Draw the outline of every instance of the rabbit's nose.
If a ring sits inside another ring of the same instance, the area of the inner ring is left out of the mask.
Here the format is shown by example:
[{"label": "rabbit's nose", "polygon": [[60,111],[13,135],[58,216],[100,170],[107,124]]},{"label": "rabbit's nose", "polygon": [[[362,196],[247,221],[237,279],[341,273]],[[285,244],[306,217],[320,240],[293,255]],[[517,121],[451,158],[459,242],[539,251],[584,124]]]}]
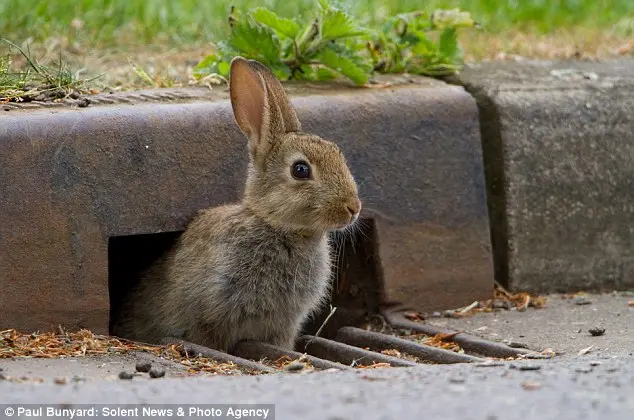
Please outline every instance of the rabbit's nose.
[{"label": "rabbit's nose", "polygon": [[355,222],[357,219],[361,210],[362,204],[360,200],[359,199],[355,199],[355,200],[347,204],[347,209],[350,214],[352,219],[351,222]]}]

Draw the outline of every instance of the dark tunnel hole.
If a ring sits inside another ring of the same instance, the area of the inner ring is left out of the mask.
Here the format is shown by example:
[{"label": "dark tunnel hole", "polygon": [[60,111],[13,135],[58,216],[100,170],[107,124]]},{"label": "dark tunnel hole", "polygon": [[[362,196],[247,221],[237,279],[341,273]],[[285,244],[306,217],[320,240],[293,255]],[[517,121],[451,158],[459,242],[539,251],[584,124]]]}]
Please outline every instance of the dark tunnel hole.
[{"label": "dark tunnel hole", "polygon": [[[383,297],[383,286],[381,268],[379,262],[375,227],[373,219],[362,218],[354,231],[333,233],[331,237],[333,246],[333,265],[331,297],[328,303],[322,307],[304,327],[303,334],[315,334],[320,328],[331,312],[330,305],[337,308],[320,333],[320,337],[332,337],[340,327],[351,325],[358,325],[366,320],[369,315],[377,314]],[[110,331],[115,321],[123,300],[128,292],[138,283],[142,272],[155,262],[168,250],[174,246],[183,231],[110,237],[108,247],[108,266],[110,309]]]},{"label": "dark tunnel hole", "polygon": [[110,237],[108,244],[108,273],[110,308],[110,331],[119,312],[123,300],[129,291],[138,284],[142,272],[155,262],[169,249],[174,246],[183,231],[146,234]]}]

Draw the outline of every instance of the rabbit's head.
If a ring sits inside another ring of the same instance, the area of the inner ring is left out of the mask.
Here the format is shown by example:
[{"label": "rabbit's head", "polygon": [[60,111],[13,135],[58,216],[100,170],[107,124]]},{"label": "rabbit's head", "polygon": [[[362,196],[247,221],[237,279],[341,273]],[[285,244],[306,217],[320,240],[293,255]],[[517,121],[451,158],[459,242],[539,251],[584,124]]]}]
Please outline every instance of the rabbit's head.
[{"label": "rabbit's head", "polygon": [[297,115],[281,84],[269,69],[257,61],[236,57],[231,61],[230,78],[230,96],[236,123],[247,138],[250,157],[244,200],[245,206],[274,226],[280,229],[320,234],[332,230],[345,228],[356,222],[361,208],[357,185],[351,174],[346,161],[338,146],[331,142],[312,134],[302,132]]}]

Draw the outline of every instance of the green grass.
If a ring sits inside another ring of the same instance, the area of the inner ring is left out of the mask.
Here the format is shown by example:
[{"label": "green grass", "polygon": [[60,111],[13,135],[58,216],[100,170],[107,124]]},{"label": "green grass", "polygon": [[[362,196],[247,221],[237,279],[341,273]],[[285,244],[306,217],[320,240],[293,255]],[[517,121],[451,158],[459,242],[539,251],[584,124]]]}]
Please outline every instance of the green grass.
[{"label": "green grass", "polygon": [[77,90],[81,90],[89,80],[81,79],[78,74],[73,74],[66,65],[61,57],[57,62],[51,65],[42,65],[32,58],[29,51],[25,51],[10,41],[0,38],[0,42],[10,46],[19,52],[26,62],[26,66],[18,70],[14,68],[10,54],[0,55],[0,100],[7,101],[50,100],[66,97]]},{"label": "green grass", "polygon": [[[257,6],[265,6],[286,17],[305,16],[311,12],[314,4],[314,0],[234,0],[55,0],[1,0],[0,5],[0,34],[9,39],[42,42],[52,37],[64,37],[73,42],[92,47],[114,47],[135,44],[187,44],[212,41],[227,30],[226,17],[231,3],[241,9]],[[339,3],[365,23],[371,24],[391,14],[419,9],[432,10],[436,8],[459,7],[471,13],[473,17],[489,31],[493,33],[510,30],[529,30],[546,33],[571,27],[604,28],[609,31],[614,27],[631,32],[634,26],[634,0],[400,0],[344,0]]]},{"label": "green grass", "polygon": [[[0,37],[9,40],[26,51],[29,58],[22,56],[16,48],[0,41],[0,98],[18,96],[34,84],[57,93],[51,95],[67,94],[80,84],[76,70],[80,69],[90,78],[100,75],[99,87],[169,86],[188,83],[188,74],[195,63],[213,50],[210,43],[227,38],[229,31],[227,19],[231,4],[243,11],[258,6],[269,8],[282,16],[303,20],[314,12],[315,0],[14,0],[0,0]],[[338,0],[337,4],[350,12],[362,24],[372,26],[395,14],[419,10],[429,11],[458,7],[467,12],[482,26],[483,30],[466,33],[460,40],[468,61],[516,55],[539,58],[590,56],[610,56],[615,50],[622,49],[621,54],[634,54],[634,0]],[[6,58],[8,51],[13,62],[9,68]]]}]

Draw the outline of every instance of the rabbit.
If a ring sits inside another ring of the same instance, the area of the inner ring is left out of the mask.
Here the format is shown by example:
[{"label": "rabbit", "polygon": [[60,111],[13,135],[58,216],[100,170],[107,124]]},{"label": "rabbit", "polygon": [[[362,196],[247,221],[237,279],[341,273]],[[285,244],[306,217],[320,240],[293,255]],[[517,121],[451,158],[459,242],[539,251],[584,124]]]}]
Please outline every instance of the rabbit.
[{"label": "rabbit", "polygon": [[244,193],[241,202],[203,210],[196,214],[172,249],[147,271],[125,304],[112,333],[116,336],[154,344],[167,337],[175,337],[229,353],[240,340],[257,340],[292,350],[303,325],[327,299],[330,290],[331,258],[330,232],[354,229],[362,207],[357,186],[342,151],[332,142],[302,131],[297,115],[280,82],[266,66],[257,61],[235,56],[230,63],[229,93],[235,122],[247,139],[249,156]]}]

